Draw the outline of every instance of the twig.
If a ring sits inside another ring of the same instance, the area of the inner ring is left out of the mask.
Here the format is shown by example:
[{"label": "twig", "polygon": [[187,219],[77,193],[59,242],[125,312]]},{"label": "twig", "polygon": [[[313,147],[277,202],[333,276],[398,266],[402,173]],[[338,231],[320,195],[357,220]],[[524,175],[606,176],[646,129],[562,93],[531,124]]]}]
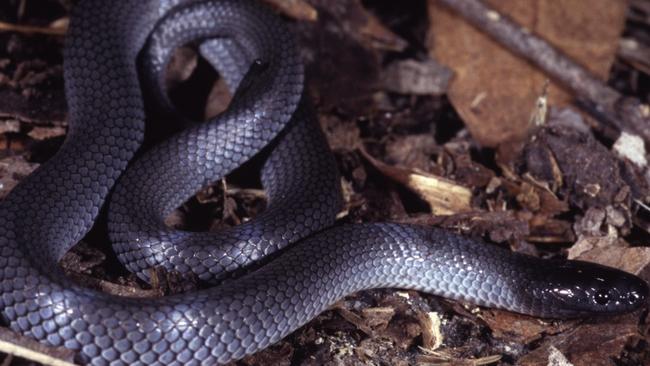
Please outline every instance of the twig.
[{"label": "twig", "polygon": [[57,347],[51,347],[44,345],[33,339],[23,336],[5,328],[0,328],[0,352],[19,357],[45,365],[56,366],[74,366],[75,364],[66,360],[72,360],[74,356],[74,351]]},{"label": "twig", "polygon": [[625,131],[639,135],[650,142],[650,106],[641,103],[638,99],[625,97],[607,85],[577,63],[542,39],[532,34],[508,18],[487,6],[479,0],[437,0],[452,9],[476,27],[484,32],[513,52],[521,56],[534,64],[549,75],[571,89],[575,94],[578,104],[607,124],[615,126],[618,131]]},{"label": "twig", "polygon": [[67,25],[65,24],[58,26],[51,26],[45,27],[24,25],[14,24],[0,21],[0,32],[14,32],[28,34],[41,34],[57,36],[64,36],[67,30]]}]

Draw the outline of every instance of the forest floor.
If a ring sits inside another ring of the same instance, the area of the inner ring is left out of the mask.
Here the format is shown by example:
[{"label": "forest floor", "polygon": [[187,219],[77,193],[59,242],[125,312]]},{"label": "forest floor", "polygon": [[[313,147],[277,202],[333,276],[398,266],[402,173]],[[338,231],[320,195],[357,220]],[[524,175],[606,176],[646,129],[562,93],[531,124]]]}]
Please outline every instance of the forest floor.
[{"label": "forest floor", "polygon": [[[650,142],[650,111],[647,105],[650,94],[650,1],[611,2],[607,0],[563,2],[517,1],[488,1],[499,8],[489,14],[497,23],[508,17],[561,50],[594,77],[589,85],[575,84],[559,70],[542,70],[535,65],[536,48],[524,60],[496,35],[488,36],[478,20],[467,20],[435,0],[397,2],[390,0],[271,0],[299,37],[309,92],[338,163],[345,203],[338,222],[400,221],[435,225],[542,258],[568,257],[596,262],[632,272],[650,282],[650,178],[643,141]],[[567,321],[544,320],[498,310],[486,309],[413,291],[387,289],[362,292],[348,297],[279,343],[238,363],[246,365],[612,365],[650,365],[650,321],[647,307],[628,315]],[[0,3],[0,199],[18,182],[55,153],[65,138],[67,112],[63,89],[62,46],[72,0],[8,0]],[[259,183],[256,161],[195,195],[168,220],[171,226],[194,230],[214,230],[243,222],[264,209],[266,202]],[[187,290],[203,284],[179,282],[173,273],[160,272],[154,288],[138,281],[118,264],[100,222],[63,260],[64,270],[84,285],[131,296],[158,296]],[[170,98],[186,114],[199,120],[225,109],[228,97],[222,81],[189,46],[178,51],[168,73]],[[628,107],[639,111],[641,123],[629,120]],[[3,364],[22,364],[26,361],[7,356]],[[17,335],[9,337],[28,348],[32,344]],[[36,351],[65,358],[54,351],[41,347]]]}]

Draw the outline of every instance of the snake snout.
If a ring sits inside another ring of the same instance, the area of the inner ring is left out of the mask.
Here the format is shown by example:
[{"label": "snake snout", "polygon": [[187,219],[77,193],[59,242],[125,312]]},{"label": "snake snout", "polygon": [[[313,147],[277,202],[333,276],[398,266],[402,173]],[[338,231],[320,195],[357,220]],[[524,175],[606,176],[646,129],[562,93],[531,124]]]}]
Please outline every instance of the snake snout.
[{"label": "snake snout", "polygon": [[590,299],[590,304],[593,308],[595,312],[622,313],[632,311],[637,309],[646,303],[648,295],[648,286],[646,282],[636,276],[620,271],[610,269],[603,271],[592,279],[590,285],[585,289]]},{"label": "snake snout", "polygon": [[646,304],[648,298],[649,290],[648,285],[646,282],[635,276],[631,276],[633,277],[626,282],[627,286],[626,290],[620,293],[619,302],[628,306],[633,309],[638,308]]},{"label": "snake snout", "polygon": [[553,288],[550,292],[555,300],[561,302],[564,307],[576,313],[609,314],[625,313],[638,309],[646,303],[649,293],[648,284],[641,278],[623,271],[591,263],[576,261],[568,261],[563,273],[558,273],[555,279]]}]

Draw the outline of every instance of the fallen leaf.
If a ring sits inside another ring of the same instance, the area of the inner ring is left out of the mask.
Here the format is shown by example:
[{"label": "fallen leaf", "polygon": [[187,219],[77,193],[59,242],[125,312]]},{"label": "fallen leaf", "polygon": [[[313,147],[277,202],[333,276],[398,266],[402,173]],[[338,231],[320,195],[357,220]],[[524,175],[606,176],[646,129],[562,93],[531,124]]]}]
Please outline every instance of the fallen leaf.
[{"label": "fallen leaf", "polygon": [[590,324],[584,324],[553,337],[549,337],[536,349],[519,359],[517,364],[522,366],[545,365],[549,364],[549,356],[557,351],[564,355],[567,360],[576,366],[586,366],[610,364],[607,360],[620,355],[628,341],[639,336],[638,325],[638,312],[621,316],[613,317]]},{"label": "fallen leaf", "polygon": [[480,317],[489,327],[495,337],[521,343],[526,345],[539,339],[544,335],[548,335],[557,334],[575,326],[575,323],[569,322],[550,322],[541,320],[533,317],[517,314],[511,312],[499,310],[486,309],[482,311]]},{"label": "fallen leaf", "polygon": [[[530,115],[548,77],[520,57],[514,55],[451,11],[434,1],[429,0],[430,27],[429,32],[429,49],[432,55],[442,63],[451,67],[456,72],[449,91],[449,98],[477,142],[487,146],[494,146],[505,141],[522,138],[527,134]],[[531,32],[543,38],[605,81],[614,59],[625,20],[626,2],[613,2],[609,0],[583,1],[497,0],[487,1],[499,13],[510,17]],[[571,96],[559,85],[552,83],[549,89],[549,106],[565,105],[571,101]]]},{"label": "fallen leaf", "polygon": [[380,161],[374,158],[362,148],[358,148],[362,155],[377,169],[390,178],[402,184],[417,194],[428,203],[434,215],[451,215],[457,213],[466,212],[471,210],[471,203],[472,193],[470,189],[460,185],[448,179],[431,174],[401,167],[391,166]]},{"label": "fallen leaf", "polygon": [[650,248],[646,247],[634,247],[612,246],[596,247],[592,249],[581,253],[576,258],[573,254],[573,247],[569,251],[569,259],[578,259],[617,268],[630,273],[637,274],[641,273],[650,263]]}]

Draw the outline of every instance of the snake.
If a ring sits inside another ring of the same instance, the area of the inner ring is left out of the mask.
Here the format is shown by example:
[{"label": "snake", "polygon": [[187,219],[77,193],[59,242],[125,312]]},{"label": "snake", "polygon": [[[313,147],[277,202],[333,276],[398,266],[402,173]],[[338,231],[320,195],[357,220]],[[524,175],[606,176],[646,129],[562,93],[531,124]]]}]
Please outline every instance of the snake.
[{"label": "snake", "polygon": [[[0,204],[0,311],[2,322],[12,330],[49,345],[73,349],[78,363],[98,365],[142,364],[147,365],[222,364],[238,360],[274,344],[347,295],[364,289],[383,288],[413,289],[469,303],[545,318],[569,318],[626,313],[644,306],[649,291],[646,283],[635,275],[593,263],[562,259],[550,260],[525,255],[439,228],[389,222],[337,224],[336,219],[342,203],[337,166],[304,88],[304,73],[295,36],[275,12],[252,0],[83,0],[74,8],[64,46],[64,85],[68,109],[68,132],[58,152],[13,188]],[[204,289],[157,298],[134,298],[112,295],[82,286],[66,277],[58,263],[64,254],[87,234],[102,216],[118,259],[142,280],[149,280],[152,266],[194,275],[208,284]],[[218,232],[189,232],[167,226],[164,219],[197,190],[218,180],[257,155],[265,159],[259,176],[268,197],[268,208],[252,220]],[[165,71],[176,48],[190,43],[219,72],[234,97],[225,111],[208,121],[193,121],[176,110],[166,94]],[[144,149],[146,109],[157,108],[186,128]]]}]

